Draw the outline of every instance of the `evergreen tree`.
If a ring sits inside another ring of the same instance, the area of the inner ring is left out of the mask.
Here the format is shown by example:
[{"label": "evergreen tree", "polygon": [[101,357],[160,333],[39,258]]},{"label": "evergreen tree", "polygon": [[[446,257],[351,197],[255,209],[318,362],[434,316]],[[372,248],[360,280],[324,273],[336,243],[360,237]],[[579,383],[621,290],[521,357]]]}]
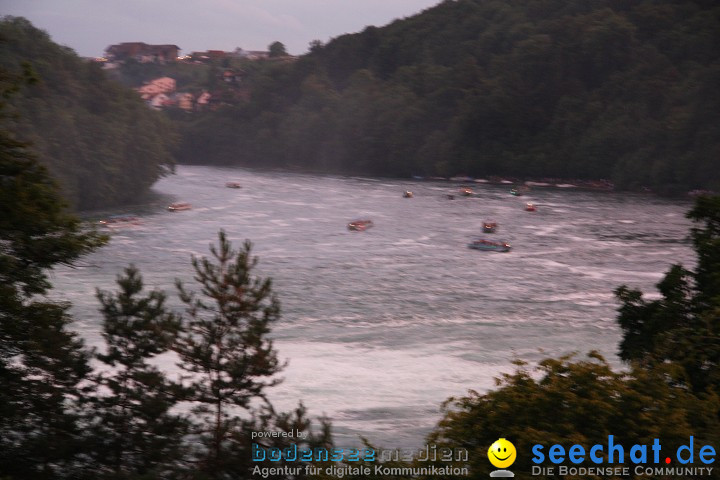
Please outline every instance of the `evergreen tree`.
[{"label": "evergreen tree", "polygon": [[246,242],[240,251],[234,251],[222,230],[219,234],[219,247],[211,246],[212,259],[192,257],[195,277],[205,298],[200,298],[177,281],[181,299],[185,304],[188,317],[175,348],[181,360],[179,366],[190,374],[187,378],[191,392],[189,399],[195,403],[194,412],[199,420],[195,428],[204,450],[198,453],[198,469],[209,478],[235,478],[246,473],[248,451],[243,449],[245,443],[238,440],[238,433],[243,431],[243,420],[239,413],[250,410],[252,399],[265,399],[265,389],[280,382],[273,376],[282,369],[272,343],[267,337],[271,323],[277,320],[280,314],[279,303],[272,289],[272,281],[252,275],[258,260],[251,256],[251,242]]},{"label": "evergreen tree", "polygon": [[95,399],[92,430],[94,434],[93,451],[101,467],[97,473],[103,478],[123,479],[152,474],[153,479],[174,478],[184,451],[183,442],[187,427],[186,419],[170,411],[182,397],[179,385],[167,379],[164,372],[148,362],[169,350],[179,330],[180,322],[176,315],[166,310],[164,293],[154,290],[142,297],[143,281],[137,269],[131,265],[117,280],[120,290],[115,294],[98,290],[97,296],[101,304],[104,318],[103,335],[107,345],[107,353],[97,355],[98,359],[111,369],[97,375],[97,382],[103,395]]},{"label": "evergreen tree", "polygon": [[74,407],[83,393],[80,385],[89,373],[88,356],[81,341],[67,327],[71,320],[67,313],[69,304],[53,302],[39,296],[48,292],[47,271],[60,264],[68,264],[101,245],[105,239],[92,231],[86,231],[79,220],[66,213],[65,204],[54,181],[29,150],[28,145],[16,139],[10,129],[13,118],[7,111],[7,98],[22,84],[22,78],[0,71],[0,213],[0,347],[0,475],[12,479],[48,479],[72,477],[78,461],[80,433],[77,427],[77,411]]}]

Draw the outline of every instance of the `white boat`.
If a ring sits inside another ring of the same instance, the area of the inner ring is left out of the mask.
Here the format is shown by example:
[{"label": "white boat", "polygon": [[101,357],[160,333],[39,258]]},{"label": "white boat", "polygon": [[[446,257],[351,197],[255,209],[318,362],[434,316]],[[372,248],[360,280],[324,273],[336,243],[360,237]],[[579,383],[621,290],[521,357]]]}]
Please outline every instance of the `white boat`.
[{"label": "white boat", "polygon": [[183,202],[179,202],[177,203],[173,203],[169,206],[166,208],[170,211],[179,211],[190,210],[192,207],[190,203]]},{"label": "white boat", "polygon": [[98,222],[102,226],[110,228],[123,227],[136,225],[140,225],[142,223],[140,219],[134,216],[120,215],[114,215]]}]

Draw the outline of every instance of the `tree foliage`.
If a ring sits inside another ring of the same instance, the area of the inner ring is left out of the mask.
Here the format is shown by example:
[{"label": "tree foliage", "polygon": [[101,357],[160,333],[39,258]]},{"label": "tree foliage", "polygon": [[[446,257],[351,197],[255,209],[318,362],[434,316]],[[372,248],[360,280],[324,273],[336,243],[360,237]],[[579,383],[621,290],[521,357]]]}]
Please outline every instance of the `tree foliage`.
[{"label": "tree foliage", "polygon": [[107,351],[96,356],[108,369],[94,375],[99,392],[87,402],[92,413],[87,416],[93,448],[88,449],[98,466],[95,471],[98,478],[127,479],[151,475],[155,479],[174,478],[182,467],[187,448],[185,439],[188,429],[188,419],[172,411],[184,397],[184,392],[180,385],[168,379],[165,372],[150,363],[160,355],[169,351],[172,347],[180,328],[179,318],[165,308],[165,294],[155,289],[143,297],[143,281],[138,270],[131,265],[117,280],[119,289],[117,293],[101,291],[97,293],[104,319],[103,332]]},{"label": "tree foliage", "polygon": [[275,41],[269,45],[268,49],[270,57],[280,57],[288,55],[284,44],[278,41]]},{"label": "tree foliage", "polygon": [[[494,468],[487,459],[488,448],[499,438],[507,438],[517,447],[518,457],[510,469],[518,476],[529,476],[533,465],[531,451],[534,444],[543,444],[546,457],[550,445],[561,444],[567,450],[572,443],[582,445],[586,452],[595,444],[607,445],[609,435],[613,435],[615,443],[629,446],[637,444],[651,445],[655,438],[661,439],[663,451],[672,451],[688,441],[691,435],[695,437],[695,444],[717,444],[719,420],[712,412],[717,412],[720,404],[717,396],[702,399],[664,381],[660,372],[637,369],[620,373],[613,371],[605,360],[592,351],[587,360],[575,361],[569,356],[540,362],[536,372],[530,372],[521,362],[515,373],[503,375],[498,381],[498,389],[482,394],[471,392],[469,396],[448,400],[446,415],[428,440],[445,446],[467,448],[472,478],[486,478]],[[630,478],[645,478],[631,470]],[[608,453],[606,447],[601,454],[606,463]],[[574,466],[566,457],[563,465]]]},{"label": "tree foliage", "polygon": [[80,340],[69,329],[69,304],[51,301],[43,297],[51,288],[46,275],[57,264],[70,264],[101,245],[105,239],[82,226],[79,220],[68,214],[56,184],[47,171],[29,150],[28,145],[18,140],[15,134],[17,119],[7,114],[8,97],[24,82],[22,78],[0,71],[0,226],[0,474],[13,479],[47,479],[72,477],[76,460],[81,451],[81,432],[78,427],[78,402],[84,396],[82,383],[89,373],[88,354]]},{"label": "tree foliage", "polygon": [[71,49],[54,44],[45,32],[35,28],[24,18],[4,17],[0,22],[0,69],[12,72],[18,71],[22,62],[26,62],[36,73],[38,81],[10,100],[15,110],[22,113],[16,130],[27,140],[31,142],[41,161],[59,181],[64,195],[74,208],[88,209],[135,201],[159,178],[169,173],[174,161],[170,152],[176,138],[172,125],[161,115],[147,108],[136,93],[108,79],[98,64],[80,58]]},{"label": "tree foliage", "polygon": [[661,299],[646,301],[641,291],[622,286],[615,292],[622,303],[618,320],[623,332],[623,339],[620,345],[620,355],[624,360],[638,363],[651,367],[668,362],[677,367],[674,376],[676,381],[687,384],[697,392],[720,391],[720,197],[699,197],[694,207],[686,216],[698,223],[690,232],[697,256],[697,269],[693,272],[679,265],[673,265],[658,286]]},{"label": "tree foliage", "polygon": [[231,475],[242,475],[247,465],[247,445],[237,439],[244,422],[240,413],[250,410],[252,399],[265,399],[265,389],[280,382],[274,376],[282,368],[272,343],[267,337],[271,323],[279,318],[279,303],[272,289],[272,280],[253,276],[258,259],[251,256],[251,244],[247,241],[239,252],[234,250],[221,230],[218,246],[210,246],[214,260],[193,257],[195,279],[201,286],[203,297],[199,297],[179,282],[180,298],[186,306],[187,318],[183,333],[179,336],[174,348],[180,358],[179,366],[188,373],[189,400],[195,404],[193,411],[198,418],[197,433],[205,449],[200,453],[199,468],[211,478],[225,478]]},{"label": "tree foliage", "polygon": [[509,175],[520,177],[608,178],[623,188],[651,187],[660,193],[674,193],[699,188],[720,189],[718,113],[720,109],[720,16],[717,3],[696,1],[657,0],[577,2],[554,0],[539,2],[462,0],[446,1],[415,16],[312,45],[311,51],[291,64],[266,64],[247,78],[249,100],[192,119],[177,155],[181,161],[226,164],[289,166],[310,170],[381,175]]}]

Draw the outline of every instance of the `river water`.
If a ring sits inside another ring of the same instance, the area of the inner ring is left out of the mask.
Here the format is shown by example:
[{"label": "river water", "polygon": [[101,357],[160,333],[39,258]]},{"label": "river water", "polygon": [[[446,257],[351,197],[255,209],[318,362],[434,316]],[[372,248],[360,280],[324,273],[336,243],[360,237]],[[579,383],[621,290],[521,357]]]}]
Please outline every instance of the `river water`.
[{"label": "river water", "polygon": [[[192,282],[191,255],[208,255],[208,245],[217,240],[217,230],[224,229],[235,244],[252,239],[261,275],[273,277],[284,314],[271,333],[280,357],[289,361],[282,384],[270,390],[270,398],[278,407],[289,409],[302,399],[312,416],[327,414],[332,420],[338,446],[358,445],[360,434],[382,448],[418,447],[440,418],[440,404],[450,396],[493,388],[493,378],[510,370],[513,358],[533,361],[574,351],[598,350],[614,363],[620,334],[615,322],[614,288],[624,283],[654,293],[654,285],[674,261],[693,266],[693,255],[687,239],[689,223],[683,216],[691,204],[639,195],[536,188],[522,197],[511,197],[507,186],[473,185],[476,196],[447,199],[446,193],[456,193],[460,184],[254,172],[241,169],[185,166],[155,186],[156,199],[134,208],[105,213],[135,214],[142,218],[142,225],[115,230],[108,246],[84,259],[78,269],[57,269],[52,278],[58,295],[72,302],[77,329],[91,346],[102,346],[94,288],[113,289],[115,276],[132,262],[140,268],[148,285],[165,289],[179,310],[173,280]],[[490,237],[511,242],[511,253],[480,252],[466,248],[472,236],[480,234],[483,220],[495,220],[500,228]],[[371,218],[376,226],[364,232],[349,232],[346,224],[356,218]],[[175,200],[193,203],[190,211],[171,213],[164,208]],[[225,188],[226,181],[240,181],[242,189]],[[524,202],[535,202],[537,212],[524,211]],[[401,198],[404,190],[413,190],[414,199]]]}]

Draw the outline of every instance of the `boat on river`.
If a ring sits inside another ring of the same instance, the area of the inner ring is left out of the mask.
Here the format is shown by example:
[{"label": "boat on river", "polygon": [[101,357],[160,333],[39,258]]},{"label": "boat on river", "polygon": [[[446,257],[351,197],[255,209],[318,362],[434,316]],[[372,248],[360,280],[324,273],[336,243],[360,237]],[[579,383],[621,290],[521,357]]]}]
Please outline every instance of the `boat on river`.
[{"label": "boat on river", "polygon": [[484,222],[483,225],[483,232],[486,233],[495,233],[495,230],[496,232],[498,226],[496,222]]},{"label": "boat on river", "polygon": [[535,205],[531,203],[527,203],[525,207],[525,210],[530,212],[534,212],[536,211],[536,207]]},{"label": "boat on river", "polygon": [[190,203],[183,202],[179,202],[177,203],[173,203],[166,208],[170,211],[179,211],[190,210],[192,207]]},{"label": "boat on river", "polygon": [[528,192],[531,188],[526,184],[527,185],[522,185],[515,187],[512,188],[510,192],[512,196],[521,196]]},{"label": "boat on river", "polygon": [[403,193],[403,197],[406,198],[413,198],[413,192],[408,190],[407,190]]},{"label": "boat on river", "polygon": [[228,182],[224,185],[228,188],[238,189],[242,188],[242,185],[238,182]]},{"label": "boat on river", "polygon": [[366,219],[362,220],[356,220],[348,223],[348,229],[352,231],[363,231],[374,226],[372,220]]},{"label": "boat on river", "polygon": [[474,240],[468,244],[468,248],[483,251],[508,252],[511,250],[511,246],[506,242],[497,242],[479,238]]},{"label": "boat on river", "polygon": [[98,224],[105,227],[112,228],[131,226],[135,225],[139,225],[142,223],[138,217],[125,215],[114,215],[99,221]]}]

